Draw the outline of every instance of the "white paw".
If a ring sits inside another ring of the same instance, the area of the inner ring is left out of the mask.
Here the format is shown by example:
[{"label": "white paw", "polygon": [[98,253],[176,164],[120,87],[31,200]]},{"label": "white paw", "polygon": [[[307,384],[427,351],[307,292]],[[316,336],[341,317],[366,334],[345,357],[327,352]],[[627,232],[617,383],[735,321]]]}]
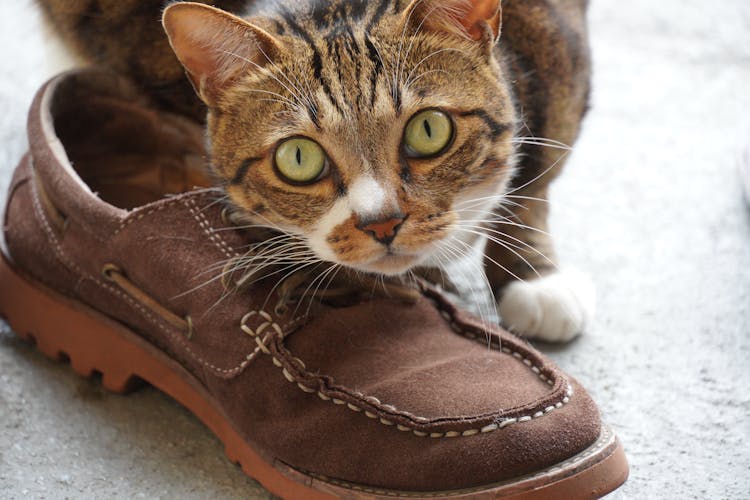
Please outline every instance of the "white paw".
[{"label": "white paw", "polygon": [[583,332],[593,318],[595,306],[595,288],[591,280],[586,276],[578,273],[565,271],[524,282],[517,281],[510,283],[505,289],[499,301],[499,313],[503,324],[510,330],[525,337],[554,342],[566,342]]}]

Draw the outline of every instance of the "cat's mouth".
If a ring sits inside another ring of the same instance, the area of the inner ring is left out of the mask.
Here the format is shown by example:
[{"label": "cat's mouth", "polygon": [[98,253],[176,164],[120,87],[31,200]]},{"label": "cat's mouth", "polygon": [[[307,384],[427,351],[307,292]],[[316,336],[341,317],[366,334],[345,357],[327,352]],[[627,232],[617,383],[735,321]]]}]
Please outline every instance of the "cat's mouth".
[{"label": "cat's mouth", "polygon": [[424,255],[408,254],[394,252],[389,250],[386,254],[366,263],[359,263],[351,266],[366,272],[382,274],[387,276],[400,275],[415,267],[424,259]]}]

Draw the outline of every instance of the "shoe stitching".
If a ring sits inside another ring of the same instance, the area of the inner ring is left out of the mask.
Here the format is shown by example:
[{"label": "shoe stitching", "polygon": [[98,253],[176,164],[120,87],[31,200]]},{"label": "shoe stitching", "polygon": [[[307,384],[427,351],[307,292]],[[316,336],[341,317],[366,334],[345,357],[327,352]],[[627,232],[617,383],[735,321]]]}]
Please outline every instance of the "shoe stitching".
[{"label": "shoe stitching", "polygon": [[[506,347],[500,346],[499,348],[503,353],[511,355],[523,363],[541,379],[549,385],[553,385],[554,381],[543,373],[540,368],[533,364],[533,361],[527,358],[523,357],[523,355]],[[451,314],[447,311],[443,309],[440,309],[440,313],[454,331],[455,332],[471,340],[479,340],[479,336],[477,334],[469,332],[462,328]]]},{"label": "shoe stitching", "polygon": [[[306,385],[296,380],[294,376],[272,352],[265,352],[268,347],[267,342],[272,338],[273,334],[268,334],[260,338],[263,332],[270,328],[277,334],[279,339],[283,339],[283,329],[275,322],[270,314],[264,311],[251,311],[243,317],[241,322],[243,331],[254,338],[259,345],[264,347],[263,352],[271,356],[272,363],[281,370],[285,379],[303,391],[310,394],[316,394],[321,400],[330,402],[335,405],[345,407],[355,412],[362,413],[369,418],[375,420],[384,425],[394,427],[400,431],[410,432],[419,437],[441,438],[466,437],[495,431],[509,426],[513,424],[526,422],[546,415],[568,403],[573,394],[572,387],[565,378],[561,376],[566,387],[563,398],[554,404],[549,405],[533,413],[504,419],[481,427],[458,431],[430,432],[421,431],[417,428],[399,424],[378,415],[362,407],[328,395],[321,391]],[[397,410],[393,405],[385,404],[375,397],[366,397],[360,393],[354,394],[378,409],[399,413],[399,415],[419,421],[429,422],[429,418],[417,416],[409,412]],[[510,355],[524,364],[535,374],[549,385],[553,385],[551,380],[527,358],[523,357],[519,352],[503,347],[499,347],[502,352]],[[246,321],[255,314],[266,320],[254,330],[246,326]],[[458,333],[470,339],[479,340],[474,335],[459,329]],[[304,363],[298,357],[293,360],[302,366],[301,372],[307,374]],[[448,311],[440,310],[450,316],[452,325],[459,326]]]},{"label": "shoe stitching", "polygon": [[182,200],[176,199],[172,199],[148,210],[129,214],[122,222],[112,235],[115,236],[121,232],[127,227],[133,223],[153,214],[163,210],[166,208],[176,204]]},{"label": "shoe stitching", "polygon": [[[307,318],[307,314],[300,315],[286,323],[283,327],[273,320],[272,315],[263,310],[251,310],[243,316],[240,322],[240,329],[252,338],[258,345],[256,351],[261,351],[266,354],[271,355],[268,342],[272,339],[274,332],[281,340],[285,336],[284,332],[288,331],[292,326]],[[260,323],[254,330],[247,325],[247,321],[254,316],[259,316],[264,322]],[[272,331],[265,335],[261,336],[270,327]],[[297,361],[303,364],[301,360],[297,359]]]},{"label": "shoe stitching", "polygon": [[[174,205],[181,204],[185,202],[186,195],[179,195],[167,199],[161,200],[158,205],[152,207],[147,210],[142,210],[136,209],[130,212],[121,222],[119,226],[111,235],[115,236],[134,223]],[[204,197],[212,192],[201,191],[203,192],[198,192],[198,196]],[[195,193],[195,191],[186,193],[188,195]]]},{"label": "shoe stitching", "polygon": [[240,255],[229,245],[225,241],[211,225],[208,219],[202,211],[197,206],[194,199],[191,198],[183,200],[184,204],[189,210],[203,231],[219,250],[228,258],[239,257]]},{"label": "shoe stitching", "polygon": [[[193,351],[183,342],[182,337],[167,329],[152,315],[139,304],[123,293],[91,276],[72,261],[68,260],[41,209],[36,192],[32,188],[32,199],[37,217],[41,220],[48,237],[53,243],[58,259],[100,287],[122,298],[138,310],[147,318],[185,349],[196,361],[216,372],[227,375],[231,375],[244,369],[261,351],[266,352],[268,349],[266,343],[273,335],[266,335],[260,340],[256,337],[262,333],[261,326],[265,329],[269,327],[283,339],[283,330],[266,311],[256,311],[266,321],[253,331],[258,346],[236,367],[227,369],[220,368],[207,361]],[[282,369],[283,376],[289,381],[296,384],[299,389],[307,393],[317,393],[320,399],[340,406],[344,405],[352,411],[364,413],[367,417],[387,426],[394,426],[401,431],[410,431],[418,437],[447,438],[462,436],[466,437],[482,433],[486,433],[501,429],[515,423],[520,423],[541,417],[568,403],[572,394],[572,387],[567,383],[566,395],[558,402],[532,414],[505,419],[479,428],[460,431],[450,431],[435,433],[427,433],[414,428],[396,423],[381,417],[358,406],[330,396],[297,382],[291,374],[269,350],[274,365]],[[509,354],[521,361],[543,380],[548,383],[552,383],[540,370],[518,352],[505,348],[501,348],[502,352]],[[450,324],[456,332],[470,339],[477,337],[461,329],[448,311],[441,310],[441,314],[451,319]],[[374,397],[369,397],[368,402],[378,404],[382,407],[398,411],[391,405],[384,404]],[[415,416],[407,412],[398,412],[405,416],[409,416],[418,420],[429,420],[424,417]],[[241,323],[245,322],[250,316],[246,315]],[[156,208],[148,213],[154,213],[160,209]],[[241,328],[247,333],[252,329]],[[295,359],[300,363],[305,367],[301,360]]]},{"label": "shoe stitching", "polygon": [[185,350],[196,361],[221,376],[231,376],[242,371],[257,355],[260,351],[260,347],[256,347],[238,366],[226,369],[217,367],[194,352],[184,341],[184,337],[167,328],[153,315],[126,294],[90,275],[67,257],[42,211],[36,192],[32,187],[32,200],[37,218],[41,221],[48,238],[53,244],[57,258],[65,265],[83,277],[91,281],[101,288],[110,292],[124,300],[140,312],[146,318],[165,333]]},{"label": "shoe stitching", "polygon": [[[38,209],[42,210],[42,214],[46,214],[46,210],[41,205],[41,200],[38,199],[39,195],[37,191],[37,186],[35,182],[31,182],[32,202],[35,203],[39,203]],[[32,180],[33,176],[39,176],[34,163],[34,159],[30,154],[28,157],[28,167],[31,173],[29,175],[25,180]],[[90,236],[103,245],[108,245],[109,241],[95,233],[89,233]],[[51,226],[47,220],[45,215],[37,216],[42,218],[49,229],[51,230]],[[41,177],[39,177],[40,184],[42,181]],[[10,195],[7,199],[10,200]]]}]

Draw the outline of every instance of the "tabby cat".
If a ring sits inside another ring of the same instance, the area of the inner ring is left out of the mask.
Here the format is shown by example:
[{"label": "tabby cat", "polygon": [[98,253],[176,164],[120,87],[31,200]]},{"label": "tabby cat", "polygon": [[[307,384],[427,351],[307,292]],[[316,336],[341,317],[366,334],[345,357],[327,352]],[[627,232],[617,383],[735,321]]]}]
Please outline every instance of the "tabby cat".
[{"label": "tabby cat", "polygon": [[258,224],[268,225],[302,240],[315,258],[380,275],[400,275],[418,268],[443,266],[486,242],[484,263],[490,289],[497,294],[503,324],[522,335],[549,340],[568,340],[583,330],[593,310],[593,290],[588,280],[555,268],[552,241],[546,232],[548,184],[560,171],[586,110],[589,87],[589,59],[585,21],[586,0],[223,0],[195,3],[154,0],[38,0],[50,22],[83,57],[132,77],[166,107],[206,121],[212,168],[234,207]]}]

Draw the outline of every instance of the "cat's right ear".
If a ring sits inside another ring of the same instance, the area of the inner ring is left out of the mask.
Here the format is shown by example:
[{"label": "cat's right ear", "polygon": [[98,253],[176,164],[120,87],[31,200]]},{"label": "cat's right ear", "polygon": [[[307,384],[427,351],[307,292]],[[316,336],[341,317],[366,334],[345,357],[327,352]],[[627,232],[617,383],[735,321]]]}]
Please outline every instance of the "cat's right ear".
[{"label": "cat's right ear", "polygon": [[202,4],[187,2],[174,3],[166,8],[163,14],[163,25],[175,54],[184,67],[193,86],[200,98],[210,106],[237,78],[250,71],[259,69],[268,64],[278,55],[280,45],[274,37],[264,30],[240,18],[221,10]]},{"label": "cat's right ear", "polygon": [[501,0],[413,0],[404,11],[404,22],[416,31],[429,31],[461,37],[494,45],[500,36],[502,20],[502,13]]}]

